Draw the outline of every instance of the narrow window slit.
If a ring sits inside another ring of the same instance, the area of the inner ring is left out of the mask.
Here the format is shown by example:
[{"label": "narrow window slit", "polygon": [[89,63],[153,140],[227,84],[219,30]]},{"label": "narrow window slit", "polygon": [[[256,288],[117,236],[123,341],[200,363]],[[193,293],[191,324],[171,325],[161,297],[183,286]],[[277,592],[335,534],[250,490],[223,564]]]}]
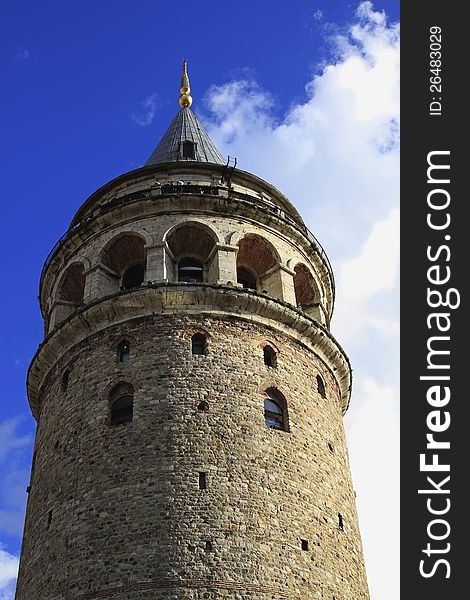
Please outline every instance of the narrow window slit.
[{"label": "narrow window slit", "polygon": [[53,512],[52,509],[48,511],[48,515],[47,528],[49,529],[52,522],[52,516]]},{"label": "narrow window slit", "polygon": [[342,513],[338,513],[339,530],[344,531],[344,523],[343,518],[341,514]]},{"label": "narrow window slit", "polygon": [[208,552],[212,552],[213,548],[212,543],[211,541],[206,541],[205,544],[205,551]]},{"label": "narrow window slit", "polygon": [[68,368],[63,374],[61,382],[61,391],[64,392],[67,390],[69,382],[70,371]]},{"label": "narrow window slit", "polygon": [[303,539],[301,539],[301,549],[304,551],[308,551],[308,549],[309,545],[307,540]]},{"label": "narrow window slit", "polygon": [[199,489],[204,490],[206,489],[207,482],[206,477],[206,473],[204,472],[199,472]]},{"label": "narrow window slit", "polygon": [[324,382],[321,376],[317,374],[316,378],[317,384],[317,390],[319,394],[322,398],[326,398],[326,390]]},{"label": "narrow window slit", "polygon": [[125,363],[129,362],[130,352],[130,343],[127,341],[122,341],[118,346],[117,348],[118,360],[120,363]]}]

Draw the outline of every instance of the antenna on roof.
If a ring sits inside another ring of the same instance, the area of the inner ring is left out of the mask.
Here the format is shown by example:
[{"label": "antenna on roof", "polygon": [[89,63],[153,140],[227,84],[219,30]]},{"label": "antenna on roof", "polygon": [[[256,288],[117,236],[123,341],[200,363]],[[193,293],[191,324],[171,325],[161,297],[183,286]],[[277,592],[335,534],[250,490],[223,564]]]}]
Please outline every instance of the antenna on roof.
[{"label": "antenna on roof", "polygon": [[237,164],[237,158],[235,157],[227,156],[227,162],[224,169],[221,180],[223,184],[225,181],[230,189],[231,187],[231,180],[232,176]]}]

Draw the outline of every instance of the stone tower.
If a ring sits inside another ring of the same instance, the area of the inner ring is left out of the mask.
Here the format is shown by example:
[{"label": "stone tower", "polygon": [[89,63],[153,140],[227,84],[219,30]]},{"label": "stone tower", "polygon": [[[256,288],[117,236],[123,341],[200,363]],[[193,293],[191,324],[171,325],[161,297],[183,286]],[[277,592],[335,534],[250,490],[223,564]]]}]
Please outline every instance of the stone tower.
[{"label": "stone tower", "polygon": [[238,599],[361,600],[369,598],[342,420],[351,392],[351,371],[347,356],[328,330],[334,303],[334,278],[327,257],[289,200],[270,184],[224,160],[190,108],[189,83],[185,65],[179,102],[182,107],[144,167],[121,175],[92,194],[75,215],[67,232],[48,256],[41,275],[40,304],[45,323],[45,338],[32,360],[28,376],[28,395],[37,427],[16,600],[63,600]]}]

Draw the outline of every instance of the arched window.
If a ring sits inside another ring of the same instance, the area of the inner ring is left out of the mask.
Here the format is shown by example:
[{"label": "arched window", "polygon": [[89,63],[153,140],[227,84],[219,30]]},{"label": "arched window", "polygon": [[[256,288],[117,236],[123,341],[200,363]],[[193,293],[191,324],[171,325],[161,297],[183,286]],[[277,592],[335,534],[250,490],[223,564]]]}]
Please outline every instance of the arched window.
[{"label": "arched window", "polygon": [[132,421],[133,417],[133,395],[134,391],[132,385],[127,383],[119,383],[111,392],[109,397],[111,418],[110,419],[110,425],[118,425]]},{"label": "arched window", "polygon": [[244,267],[237,267],[237,283],[241,284],[245,289],[252,289],[257,290],[256,280],[256,276],[248,269]]},{"label": "arched window", "polygon": [[266,345],[263,350],[264,358],[264,364],[269,367],[276,368],[277,366],[277,355],[275,351],[271,346],[267,345]]},{"label": "arched window", "polygon": [[124,340],[118,345],[117,350],[118,361],[121,363],[126,363],[129,361],[130,353],[130,343],[126,340]]},{"label": "arched window", "polygon": [[317,384],[317,390],[319,394],[322,398],[326,398],[326,391],[324,382],[321,376],[317,374],[316,378]]},{"label": "arched window", "polygon": [[282,394],[277,390],[273,388],[269,388],[266,392],[266,397],[264,401],[264,412],[265,422],[267,427],[273,429],[288,431],[287,424],[287,416],[286,403]]},{"label": "arched window", "polygon": [[197,333],[192,336],[191,342],[192,354],[195,355],[204,355],[206,352],[206,338],[202,333]]},{"label": "arched window", "polygon": [[121,289],[126,290],[134,288],[139,286],[143,283],[144,277],[144,263],[140,263],[131,266],[123,273],[122,280]]},{"label": "arched window", "polygon": [[195,258],[189,257],[184,257],[179,261],[178,266],[178,281],[183,282],[203,282],[203,265],[201,261]]}]

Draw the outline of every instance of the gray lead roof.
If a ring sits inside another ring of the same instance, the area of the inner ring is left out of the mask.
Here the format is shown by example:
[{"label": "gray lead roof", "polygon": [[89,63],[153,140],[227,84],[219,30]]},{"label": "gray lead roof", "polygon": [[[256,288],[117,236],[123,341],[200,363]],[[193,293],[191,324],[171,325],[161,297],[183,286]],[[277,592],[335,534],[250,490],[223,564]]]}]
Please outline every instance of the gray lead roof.
[{"label": "gray lead roof", "polygon": [[[172,122],[152,154],[144,165],[147,166],[168,162],[191,161],[221,164],[225,165],[226,162],[214,144],[205,131],[195,115],[189,108],[186,107],[181,109]],[[186,141],[195,142],[195,158],[193,159],[182,157],[181,143]]]}]

